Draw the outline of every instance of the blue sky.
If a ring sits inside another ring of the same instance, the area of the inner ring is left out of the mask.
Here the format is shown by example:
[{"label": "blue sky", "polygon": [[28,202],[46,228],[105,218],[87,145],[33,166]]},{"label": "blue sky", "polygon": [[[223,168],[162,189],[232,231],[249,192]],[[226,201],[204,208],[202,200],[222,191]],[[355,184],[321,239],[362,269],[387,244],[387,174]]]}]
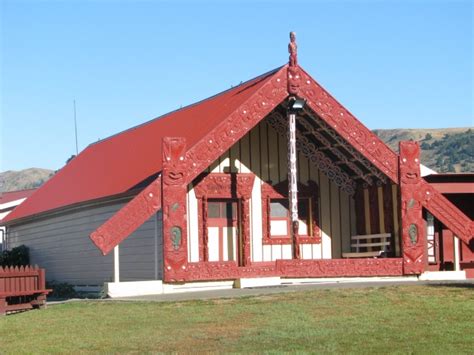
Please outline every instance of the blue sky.
[{"label": "blue sky", "polygon": [[1,1],[1,78],[0,171],[37,167],[59,169],[75,151],[73,112],[73,99],[77,105],[79,148],[175,109],[202,99],[283,64],[287,61],[288,31],[296,31],[301,65],[369,128],[429,128],[473,126],[473,3],[469,1],[232,1],[50,1]]}]

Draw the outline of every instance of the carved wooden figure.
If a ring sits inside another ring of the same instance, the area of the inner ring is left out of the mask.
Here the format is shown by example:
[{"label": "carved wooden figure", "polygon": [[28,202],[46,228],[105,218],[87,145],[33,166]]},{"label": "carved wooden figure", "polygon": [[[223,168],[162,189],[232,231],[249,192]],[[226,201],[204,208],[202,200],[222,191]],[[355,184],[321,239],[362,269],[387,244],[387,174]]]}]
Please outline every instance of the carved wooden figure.
[{"label": "carved wooden figure", "polygon": [[427,263],[426,248],[426,237],[425,224],[422,215],[422,207],[420,190],[421,186],[420,162],[419,158],[420,154],[420,148],[417,142],[409,141],[405,142],[400,142],[400,149],[399,168],[401,196],[401,213],[402,235],[403,264],[404,274],[419,274],[423,272]]},{"label": "carved wooden figure", "polygon": [[165,137],[163,140],[163,173],[162,177],[163,185],[162,197],[163,225],[164,272],[164,281],[182,281],[184,276],[183,273],[186,269],[187,263],[187,219],[186,210],[187,176],[188,172],[185,165],[186,142],[184,138],[173,138]]}]

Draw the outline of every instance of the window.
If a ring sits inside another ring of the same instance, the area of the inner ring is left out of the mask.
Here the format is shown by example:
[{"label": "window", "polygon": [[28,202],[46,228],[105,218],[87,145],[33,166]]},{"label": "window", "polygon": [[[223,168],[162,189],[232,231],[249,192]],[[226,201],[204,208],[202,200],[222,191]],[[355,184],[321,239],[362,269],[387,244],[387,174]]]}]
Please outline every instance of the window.
[{"label": "window", "polygon": [[237,203],[234,201],[224,201],[208,200],[208,218],[219,218],[233,220],[237,218]]},{"label": "window", "polygon": [[[289,237],[291,233],[290,225],[291,219],[289,208],[289,201],[286,199],[270,199],[270,237]],[[298,201],[299,235],[310,235],[308,226],[310,225],[309,213],[310,207],[310,198],[303,198]]]},{"label": "window", "polygon": [[[267,183],[262,184],[263,232],[263,244],[284,244],[291,243],[291,218],[289,209],[288,192],[288,186],[287,182],[283,182],[274,186]],[[320,243],[320,231],[318,221],[319,212],[318,209],[318,185],[314,182],[310,181],[308,185],[299,184],[298,189],[298,215],[299,219],[298,234],[298,240],[302,243]]]}]

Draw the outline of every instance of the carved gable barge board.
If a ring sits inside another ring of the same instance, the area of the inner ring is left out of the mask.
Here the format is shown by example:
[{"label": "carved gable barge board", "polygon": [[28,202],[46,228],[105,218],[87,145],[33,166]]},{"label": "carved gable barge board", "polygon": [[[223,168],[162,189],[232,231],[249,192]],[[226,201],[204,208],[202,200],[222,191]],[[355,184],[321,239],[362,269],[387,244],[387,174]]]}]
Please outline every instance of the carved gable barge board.
[{"label": "carved gable barge board", "polygon": [[[302,68],[299,95],[307,101],[307,105],[327,124],[360,153],[395,183],[399,184],[398,155],[394,152],[379,138],[359,121],[311,77]],[[454,232],[463,242],[468,243],[474,236],[474,222],[464,214],[440,193],[422,179],[420,185],[425,197],[420,200],[423,205],[427,209],[448,228]]]},{"label": "carved gable barge board", "polygon": [[108,254],[113,248],[125,239],[161,208],[161,175],[153,182],[135,197],[106,222],[90,235],[91,239],[104,255]]},{"label": "carved gable barge board", "polygon": [[300,96],[307,100],[307,104],[315,113],[381,171],[386,175],[394,182],[398,183],[398,163],[397,154],[390,149],[385,143],[360,122],[322,87],[301,68],[301,77]]},{"label": "carved gable barge board", "polygon": [[449,229],[461,240],[467,245],[469,245],[470,241],[474,239],[474,222],[462,212],[452,203],[437,190],[428,183],[422,178],[420,182],[420,190],[417,192],[421,195],[420,199],[423,206],[437,219]]},{"label": "carved gable barge board", "polygon": [[302,125],[307,132],[311,132],[311,135],[306,135],[305,132],[301,133],[306,136],[315,138],[323,148],[319,148],[318,150],[324,149],[332,153],[337,160],[334,164],[343,164],[347,166],[350,171],[354,174],[360,179],[364,181],[369,185],[373,185],[373,182],[369,175],[364,174],[362,170],[355,164],[342,152],[338,148],[339,144],[329,141],[323,134],[316,130],[314,128],[306,119],[306,115],[298,119],[298,123]]},{"label": "carved gable barge board", "polygon": [[[216,159],[247,133],[276,107],[288,96],[287,87],[287,64],[281,68],[255,93],[221,123],[205,136],[196,144],[188,150],[185,156],[186,182],[188,184],[210,165]],[[91,239],[101,251],[105,255],[135,230],[154,213],[161,208],[160,204],[151,203],[147,208],[142,206],[142,200],[146,200],[148,186],[113,217],[91,234]],[[150,185],[156,186],[157,179]],[[138,213],[140,212],[146,209],[146,213]]]},{"label": "carved gable barge board", "polygon": [[[327,155],[320,150],[303,134],[297,130],[296,135],[297,140],[296,144],[297,150],[303,154],[309,161],[328,177],[329,180],[333,182],[344,191],[350,195],[355,194],[355,183],[351,177],[331,160]],[[280,136],[285,137],[287,128],[285,116],[278,112],[273,112],[268,118],[268,122]]]},{"label": "carved gable barge board", "polygon": [[188,183],[190,183],[213,162],[239,140],[262,120],[284,100],[288,97],[287,86],[287,75],[286,70],[287,66],[284,66],[257,92],[252,96],[226,119],[205,136],[186,153],[186,160],[188,163]]},{"label": "carved gable barge board", "polygon": [[326,133],[336,141],[335,147],[341,147],[346,151],[353,157],[354,161],[363,166],[369,172],[376,177],[383,183],[387,183],[387,178],[385,174],[380,171],[368,160],[349,143],[333,129],[323,120],[315,113],[310,110],[306,110],[306,116],[310,118],[318,127],[317,132],[321,131]]}]

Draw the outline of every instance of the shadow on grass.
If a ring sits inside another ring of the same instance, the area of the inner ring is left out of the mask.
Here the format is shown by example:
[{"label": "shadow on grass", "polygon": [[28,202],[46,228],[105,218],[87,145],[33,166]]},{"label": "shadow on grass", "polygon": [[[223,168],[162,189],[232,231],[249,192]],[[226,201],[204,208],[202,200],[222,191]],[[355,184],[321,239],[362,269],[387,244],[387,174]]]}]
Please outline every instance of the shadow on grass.
[{"label": "shadow on grass", "polygon": [[441,282],[439,283],[431,283],[425,286],[432,287],[438,287],[453,288],[457,288],[474,289],[474,282],[464,282],[446,283]]}]

